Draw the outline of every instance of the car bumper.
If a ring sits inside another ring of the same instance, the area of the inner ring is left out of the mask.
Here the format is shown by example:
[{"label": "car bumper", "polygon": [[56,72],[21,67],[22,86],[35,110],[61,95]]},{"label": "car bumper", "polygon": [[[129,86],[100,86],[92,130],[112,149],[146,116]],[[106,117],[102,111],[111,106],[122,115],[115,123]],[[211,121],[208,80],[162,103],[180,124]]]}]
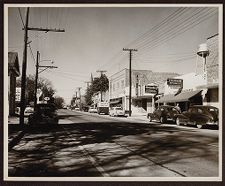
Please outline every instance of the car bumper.
[{"label": "car bumper", "polygon": [[207,122],[206,125],[218,125],[218,122]]}]

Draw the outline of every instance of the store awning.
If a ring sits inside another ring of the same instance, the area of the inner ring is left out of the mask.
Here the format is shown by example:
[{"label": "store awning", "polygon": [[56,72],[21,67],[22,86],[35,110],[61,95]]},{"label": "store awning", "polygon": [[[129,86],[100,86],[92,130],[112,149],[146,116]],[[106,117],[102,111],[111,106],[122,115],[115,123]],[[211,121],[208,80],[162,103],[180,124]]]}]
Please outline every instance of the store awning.
[{"label": "store awning", "polygon": [[203,90],[197,90],[195,91],[181,92],[181,93],[175,96],[176,95],[170,94],[171,95],[166,95],[160,99],[156,101],[156,103],[160,103],[169,102],[169,103],[174,102],[182,102],[189,101],[189,99],[195,96],[201,92]]},{"label": "store awning", "polygon": [[114,99],[110,100],[110,104],[113,104],[122,103],[122,98],[116,98],[118,99]]}]

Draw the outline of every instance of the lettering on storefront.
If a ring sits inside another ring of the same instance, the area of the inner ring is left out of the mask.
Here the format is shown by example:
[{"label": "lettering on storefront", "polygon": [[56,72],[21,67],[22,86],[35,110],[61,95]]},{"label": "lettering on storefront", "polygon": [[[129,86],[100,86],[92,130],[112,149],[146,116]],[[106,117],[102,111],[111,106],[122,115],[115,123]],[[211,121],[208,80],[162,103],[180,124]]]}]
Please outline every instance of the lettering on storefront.
[{"label": "lettering on storefront", "polygon": [[20,102],[21,98],[21,87],[16,87],[15,101],[18,102]]},{"label": "lettering on storefront", "polygon": [[156,86],[149,85],[145,85],[145,93],[152,94],[157,94],[158,92],[158,87]]},{"label": "lettering on storefront", "polygon": [[176,79],[168,78],[167,81],[167,85],[170,86],[176,86],[183,87],[183,79]]}]

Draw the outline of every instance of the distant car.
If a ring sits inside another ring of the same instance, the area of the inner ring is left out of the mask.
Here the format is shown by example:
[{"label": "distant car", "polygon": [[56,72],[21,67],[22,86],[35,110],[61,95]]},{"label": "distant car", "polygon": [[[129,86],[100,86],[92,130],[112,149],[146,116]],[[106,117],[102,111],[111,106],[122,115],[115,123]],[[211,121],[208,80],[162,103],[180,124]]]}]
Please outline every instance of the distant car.
[{"label": "distant car", "polygon": [[28,124],[32,125],[39,124],[50,124],[55,125],[53,124],[58,124],[59,119],[57,114],[57,110],[54,104],[37,104],[37,108],[34,112],[33,114],[29,115],[28,120]]},{"label": "distant car", "polygon": [[77,107],[73,110],[77,111],[80,111],[80,108]]},{"label": "distant car", "polygon": [[114,116],[112,117],[117,116],[125,116],[125,111],[120,107],[112,107],[109,111],[109,116]]},{"label": "distant car", "polygon": [[89,108],[88,106],[83,106],[82,109],[82,111],[87,112],[88,112]]},{"label": "distant car", "polygon": [[168,121],[169,120],[173,121],[175,124],[176,120],[177,114],[181,113],[173,106],[165,105],[161,105],[163,106],[159,106],[153,113],[149,113],[148,112],[147,117],[151,123],[152,119],[153,120],[159,121],[160,123],[164,123]]},{"label": "distant car", "polygon": [[97,113],[97,108],[91,107],[90,107],[88,111],[90,113]]},{"label": "distant car", "polygon": [[212,106],[194,105],[196,106],[192,106],[187,110],[189,111],[185,111],[178,115],[176,120],[176,124],[179,125],[183,124],[186,125],[188,124],[196,126],[198,128],[202,128],[207,125],[217,125],[218,127],[218,116],[219,112],[218,108]]},{"label": "distant car", "polygon": [[29,106],[27,106],[24,111],[24,116],[30,116],[28,115],[33,114],[34,110],[34,108]]}]

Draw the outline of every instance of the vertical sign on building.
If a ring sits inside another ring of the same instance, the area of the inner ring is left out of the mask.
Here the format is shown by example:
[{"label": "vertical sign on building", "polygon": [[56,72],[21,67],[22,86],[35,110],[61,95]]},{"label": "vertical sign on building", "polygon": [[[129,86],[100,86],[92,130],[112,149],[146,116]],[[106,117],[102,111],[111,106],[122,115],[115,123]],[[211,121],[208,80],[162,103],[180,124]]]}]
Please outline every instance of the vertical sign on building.
[{"label": "vertical sign on building", "polygon": [[21,87],[16,87],[16,91],[15,100],[16,102],[20,102],[21,98]]},{"label": "vertical sign on building", "polygon": [[136,75],[136,96],[138,96],[138,86],[139,80],[138,75]]}]

